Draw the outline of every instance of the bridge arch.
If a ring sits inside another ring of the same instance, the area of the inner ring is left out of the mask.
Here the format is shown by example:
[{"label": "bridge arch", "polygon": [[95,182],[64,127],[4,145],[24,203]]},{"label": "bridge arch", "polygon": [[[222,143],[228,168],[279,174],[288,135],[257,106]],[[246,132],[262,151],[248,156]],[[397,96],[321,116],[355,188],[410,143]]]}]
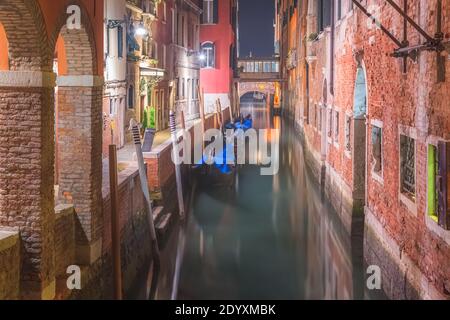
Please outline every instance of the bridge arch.
[{"label": "bridge arch", "polygon": [[273,95],[275,94],[275,83],[273,82],[242,82],[240,83],[239,84],[239,98],[241,98],[246,94],[250,92],[260,92],[264,94],[268,94]]}]

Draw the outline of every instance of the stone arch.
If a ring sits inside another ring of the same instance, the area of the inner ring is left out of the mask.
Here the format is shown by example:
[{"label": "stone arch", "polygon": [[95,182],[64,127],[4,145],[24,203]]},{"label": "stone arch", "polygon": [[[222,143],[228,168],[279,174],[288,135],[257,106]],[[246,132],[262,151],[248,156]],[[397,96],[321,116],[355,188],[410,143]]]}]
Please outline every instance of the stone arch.
[{"label": "stone arch", "polygon": [[36,0],[5,0],[0,2],[0,20],[6,32],[9,44],[8,52],[9,58],[9,69],[12,71],[20,71],[24,70],[31,71],[51,71],[51,53],[48,49],[48,39],[45,24],[39,5]]},{"label": "stone arch", "polygon": [[70,0],[65,2],[64,8],[74,5],[78,6],[81,10],[81,24],[80,29],[73,29],[71,30],[67,28],[67,20],[68,16],[65,11],[62,13],[51,34],[50,41],[50,47],[52,50],[52,54],[54,54],[58,40],[63,39],[66,52],[67,62],[67,75],[97,75],[98,73],[96,45],[93,28],[89,17],[87,13],[87,10],[81,2],[77,0]]},{"label": "stone arch", "polygon": [[76,236],[77,250],[76,248],[77,263],[84,264],[90,264],[100,256],[102,224],[101,211],[102,161],[102,92],[103,80],[98,75],[97,56],[94,32],[86,8],[78,1],[67,1],[64,6],[77,5],[81,10],[81,27],[77,29],[68,29],[66,23],[68,15],[64,12],[52,33],[50,40],[51,47],[58,65],[57,72],[58,73],[55,92],[55,108],[56,113],[55,126],[55,166],[56,170],[55,183],[57,192],[56,199],[59,204],[70,204],[74,206],[77,217]]},{"label": "stone arch", "polygon": [[54,241],[53,237],[54,221],[54,202],[52,180],[53,165],[51,159],[53,152],[53,113],[49,107],[53,102],[52,89],[54,85],[54,78],[51,72],[51,59],[46,28],[40,7],[36,0],[0,0],[0,22],[4,29],[4,33],[8,41],[7,51],[8,58],[6,70],[0,71],[0,134],[2,141],[0,152],[0,188],[3,192],[0,196],[0,227],[13,228],[19,232],[22,240],[21,269],[21,295],[26,298],[52,298],[54,294]]},{"label": "stone arch", "polygon": [[251,95],[252,94],[258,94],[263,96],[265,100],[266,98],[267,100],[267,92],[264,92],[256,90],[257,91],[248,91],[240,96],[240,101],[242,104],[243,99]]},{"label": "stone arch", "polygon": [[270,93],[268,94],[274,95],[275,93],[275,83],[259,83],[243,82],[239,84],[239,98],[241,98],[246,94],[250,92],[260,92],[265,94]]}]

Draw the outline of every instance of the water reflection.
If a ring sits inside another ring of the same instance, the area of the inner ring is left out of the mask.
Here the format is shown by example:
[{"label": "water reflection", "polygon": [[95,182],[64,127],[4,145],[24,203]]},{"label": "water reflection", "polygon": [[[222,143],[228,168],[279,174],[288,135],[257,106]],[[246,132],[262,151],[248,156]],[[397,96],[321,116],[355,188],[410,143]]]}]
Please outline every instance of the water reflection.
[{"label": "water reflection", "polygon": [[364,297],[361,253],[353,249],[360,247],[353,243],[329,205],[324,201],[316,184],[305,167],[302,146],[292,126],[279,118],[271,118],[265,106],[241,106],[243,114],[251,113],[257,128],[281,128],[280,155],[280,172],[274,176],[261,176],[258,166],[245,166],[240,168],[236,182],[236,188],[200,187],[196,190],[192,200],[192,207],[186,223],[174,231],[163,255],[163,270],[156,295],[158,299],[360,299]]}]

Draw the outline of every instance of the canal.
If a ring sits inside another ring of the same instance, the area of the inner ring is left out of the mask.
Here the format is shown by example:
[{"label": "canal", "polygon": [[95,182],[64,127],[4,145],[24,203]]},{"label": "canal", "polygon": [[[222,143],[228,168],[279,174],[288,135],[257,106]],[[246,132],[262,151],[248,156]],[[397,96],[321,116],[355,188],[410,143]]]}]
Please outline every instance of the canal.
[{"label": "canal", "polygon": [[[365,288],[365,271],[361,249],[363,239],[351,239],[330,206],[321,194],[319,185],[313,178],[305,164],[301,140],[289,120],[271,116],[263,105],[246,104],[241,107],[242,114],[252,114],[256,128],[277,128],[281,129],[280,150],[280,169],[278,174],[273,176],[261,176],[259,166],[244,166],[239,168],[234,188],[224,187],[198,186],[193,194],[187,220],[174,229],[163,252],[163,263],[156,290],[151,297],[155,299],[207,300],[212,299],[365,299],[373,297]],[[148,279],[147,294],[150,287],[151,279]]]}]

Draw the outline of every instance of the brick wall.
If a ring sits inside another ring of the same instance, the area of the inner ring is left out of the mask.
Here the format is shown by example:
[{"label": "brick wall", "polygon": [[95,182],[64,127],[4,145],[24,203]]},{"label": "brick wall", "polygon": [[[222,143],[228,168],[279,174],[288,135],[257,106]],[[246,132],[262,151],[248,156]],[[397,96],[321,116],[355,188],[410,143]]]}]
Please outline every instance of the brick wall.
[{"label": "brick wall", "polygon": [[75,212],[73,206],[69,205],[58,205],[55,209],[55,226],[54,230],[55,238],[54,242],[55,246],[55,274],[57,278],[66,278],[67,267],[75,263]]},{"label": "brick wall", "polygon": [[[366,222],[366,234],[365,249],[367,262],[380,265],[385,272],[384,276],[395,281],[406,278],[409,286],[395,292],[386,284],[387,294],[395,298],[434,297],[448,297],[450,273],[450,232],[443,230],[427,216],[427,147],[430,140],[449,139],[450,115],[447,102],[450,89],[449,73],[450,64],[446,58],[447,81],[437,84],[436,53],[421,52],[416,63],[409,60],[406,74],[402,73],[402,60],[390,57],[396,45],[379,30],[370,27],[364,14],[355,7],[337,23],[335,31],[335,61],[334,94],[326,92],[327,104],[339,112],[339,137],[338,141],[323,140],[315,126],[299,123],[303,128],[306,147],[317,161],[326,141],[326,184],[327,194],[342,211],[343,191],[350,194],[350,199],[362,201],[375,219]],[[324,31],[317,40],[307,45],[306,50],[310,64],[311,103],[318,104],[325,100],[323,88],[324,78],[330,85],[329,44],[331,31]],[[405,206],[400,196],[399,134],[403,130],[410,132],[416,137],[416,202]],[[359,121],[367,134],[366,155],[355,148],[357,124],[353,116],[356,76],[358,67],[365,72],[367,89],[367,122],[364,129],[364,120]],[[415,0],[408,2],[408,14],[430,34],[434,36],[436,21],[436,1]],[[383,126],[382,139],[383,171],[381,178],[372,175],[371,124],[375,120]],[[403,19],[392,7],[383,1],[372,1],[381,8],[381,23],[399,39],[403,36]],[[352,148],[348,152],[345,147],[345,115],[352,116],[351,138]],[[443,30],[450,29],[450,4],[443,2]],[[410,25],[407,35],[411,45],[424,42]],[[366,184],[353,173],[361,166],[367,178]],[[310,23],[308,29],[312,30],[316,23]],[[314,121],[314,115],[310,113],[310,122]],[[380,228],[375,228],[375,222],[381,224]],[[393,250],[392,246],[397,246],[399,250]],[[339,183],[346,186],[338,188]],[[385,241],[389,237],[392,241]]]},{"label": "brick wall", "polygon": [[77,229],[77,242],[84,243],[99,239],[101,233],[101,208],[100,204],[102,145],[102,124],[101,107],[102,91],[101,87],[58,87],[58,102],[59,110],[58,114],[59,172],[59,198],[62,203],[74,204],[81,227]]}]

